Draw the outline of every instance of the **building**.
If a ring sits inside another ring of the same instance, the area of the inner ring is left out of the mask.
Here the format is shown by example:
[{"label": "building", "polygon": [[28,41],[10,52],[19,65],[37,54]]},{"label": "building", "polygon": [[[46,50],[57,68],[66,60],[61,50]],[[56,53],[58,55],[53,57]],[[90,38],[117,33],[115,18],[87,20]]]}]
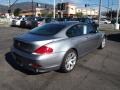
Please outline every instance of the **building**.
[{"label": "building", "polygon": [[92,16],[98,16],[99,14],[99,13],[98,9],[88,8],[77,8],[76,11],[76,13],[82,13],[83,15]]},{"label": "building", "polygon": [[62,4],[64,4],[63,6],[61,3],[61,8],[60,9],[62,10],[58,10],[58,7],[57,10],[58,15],[59,15],[63,17],[73,17],[76,13],[76,6],[74,4],[67,2]]},{"label": "building", "polygon": [[31,9],[27,10],[23,10],[20,12],[20,16],[33,16],[31,15],[38,16],[43,16],[43,14],[47,14],[45,15],[50,14],[54,11],[52,9],[40,8],[38,7],[33,10]]},{"label": "building", "polygon": [[[49,14],[53,14],[53,5],[42,3],[32,2],[34,3],[28,2],[20,2],[22,3],[17,3],[13,6],[11,8],[11,13],[13,14],[16,8],[17,10],[17,8],[21,9],[20,16],[32,16],[30,15],[39,16],[47,16]],[[98,16],[98,9],[94,9],[89,7],[85,8],[81,7],[83,8],[78,8],[75,4],[67,2],[65,3],[64,4],[64,9],[61,10],[61,8],[59,11],[56,5],[56,14],[58,14],[58,16],[65,17],[76,17],[76,13],[82,13],[83,15],[92,16]],[[8,8],[6,7],[5,11],[7,12]],[[1,11],[3,12],[5,10],[1,9],[0,10]]]},{"label": "building", "polygon": [[63,10],[63,16],[66,17],[66,16],[69,17],[73,17],[76,13],[76,6],[74,4],[70,3],[66,3],[65,6],[65,10]]},{"label": "building", "polygon": [[36,16],[42,16],[43,14],[47,14],[52,13],[53,9],[52,11],[53,7],[53,6],[49,4],[37,3],[37,4],[33,6],[33,11],[32,8],[27,10],[22,10],[20,14],[20,15],[25,16],[35,15]]},{"label": "building", "polygon": [[67,2],[66,4],[65,2],[65,4],[64,8],[65,6],[64,10],[60,11],[62,10],[58,10],[58,15],[60,13],[61,14],[62,12],[63,17],[76,17],[76,13],[81,13],[86,16],[98,16],[99,12],[98,9],[87,8],[83,8],[82,6],[82,8],[78,8],[75,4]]}]

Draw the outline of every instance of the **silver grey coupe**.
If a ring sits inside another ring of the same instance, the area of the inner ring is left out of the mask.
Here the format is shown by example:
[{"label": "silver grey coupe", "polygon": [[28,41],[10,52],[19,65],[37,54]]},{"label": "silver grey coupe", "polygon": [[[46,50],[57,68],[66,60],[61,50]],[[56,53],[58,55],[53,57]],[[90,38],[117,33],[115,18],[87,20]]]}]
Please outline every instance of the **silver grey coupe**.
[{"label": "silver grey coupe", "polygon": [[63,22],[59,23],[52,23],[46,24],[40,27],[35,28],[28,32],[22,35],[18,36],[14,38],[14,43],[11,49],[11,52],[15,62],[22,68],[26,68],[25,69],[37,72],[44,72],[52,70],[58,70],[64,72],[69,72],[73,70],[76,64],[77,60],[79,60],[79,58],[87,54],[93,50],[98,48],[102,48],[101,49],[105,47],[105,34],[102,32],[98,31],[96,26],[93,24],[84,23],[76,22]]}]

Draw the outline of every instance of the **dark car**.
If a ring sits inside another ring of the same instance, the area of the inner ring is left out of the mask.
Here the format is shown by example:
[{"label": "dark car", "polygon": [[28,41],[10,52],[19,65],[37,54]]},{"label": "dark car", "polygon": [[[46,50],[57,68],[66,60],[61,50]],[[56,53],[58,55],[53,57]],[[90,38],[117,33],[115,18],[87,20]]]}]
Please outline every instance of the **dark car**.
[{"label": "dark car", "polygon": [[37,25],[37,18],[35,17],[26,17],[25,19],[21,21],[21,25],[19,26],[29,28],[32,29],[30,28],[35,28]]},{"label": "dark car", "polygon": [[[116,23],[116,19],[113,19],[111,22],[111,24],[115,24]],[[120,19],[118,19],[118,23],[120,24]]]},{"label": "dark car", "polygon": [[49,23],[53,21],[53,19],[52,18],[44,17],[46,18],[37,17],[37,26],[41,26],[45,24],[45,23]]},{"label": "dark car", "polygon": [[56,18],[56,20],[60,22],[65,21],[77,21],[85,23],[91,23],[89,24],[95,23],[93,19],[85,17],[81,17],[83,18]]}]

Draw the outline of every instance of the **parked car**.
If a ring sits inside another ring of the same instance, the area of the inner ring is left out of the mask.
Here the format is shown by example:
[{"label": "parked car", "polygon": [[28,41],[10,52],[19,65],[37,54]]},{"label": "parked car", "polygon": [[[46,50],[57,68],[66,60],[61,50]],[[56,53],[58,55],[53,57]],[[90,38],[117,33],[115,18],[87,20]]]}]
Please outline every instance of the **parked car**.
[{"label": "parked car", "polygon": [[80,22],[87,23],[91,24],[96,23],[93,19],[85,17],[81,17],[83,18],[56,18],[55,20],[59,22],[67,22],[65,21],[70,22]]},{"label": "parked car", "polygon": [[94,22],[98,24],[98,19],[97,18],[93,18]]},{"label": "parked car", "polygon": [[89,18],[78,18],[76,19],[80,22],[91,24],[95,23],[95,21],[93,19]]},{"label": "parked car", "polygon": [[[111,24],[115,24],[116,23],[116,19],[114,19],[116,18],[112,19]],[[119,17],[118,22],[120,25],[120,19]]]},{"label": "parked car", "polygon": [[56,22],[56,20],[55,22],[53,18],[44,17],[40,18],[42,17],[26,17],[25,19],[21,21],[21,27],[32,28],[38,27],[43,25],[47,23]]},{"label": "parked car", "polygon": [[[103,18],[100,19],[100,24],[110,24],[112,22],[110,20]],[[98,23],[98,20],[94,21],[97,23]]]},{"label": "parked car", "polygon": [[70,21],[70,18],[56,18],[55,20],[59,22],[68,21]]},{"label": "parked car", "polygon": [[25,19],[21,21],[21,25],[19,26],[29,28],[31,29],[37,27],[37,17],[31,16],[30,17],[26,17]]},{"label": "parked car", "polygon": [[43,18],[39,17],[37,19],[37,26],[41,26],[47,23],[49,23],[53,21],[53,19],[51,18],[46,18],[48,17]]},{"label": "parked car", "polygon": [[15,62],[22,68],[37,72],[44,72],[52,70],[58,70],[64,72],[69,72],[73,70],[75,66],[78,59],[83,56],[87,54],[97,48],[104,48],[105,46],[105,34],[102,32],[98,31],[94,25],[92,24],[67,22],[61,23],[52,23],[46,24],[40,27],[35,28],[28,32],[22,35],[18,36],[14,38],[14,44],[11,50],[11,52]]},{"label": "parked car", "polygon": [[13,18],[12,21],[11,26],[20,26],[21,25],[21,21],[22,21],[26,18],[22,17],[17,17],[19,18]]},{"label": "parked car", "polygon": [[111,21],[103,18],[103,19],[100,20],[100,24],[110,24],[111,22]]},{"label": "parked car", "polygon": [[77,18],[78,21],[83,23],[92,24],[98,29],[99,24],[98,24],[94,19],[90,18],[85,17],[87,18],[83,17],[85,18]]}]

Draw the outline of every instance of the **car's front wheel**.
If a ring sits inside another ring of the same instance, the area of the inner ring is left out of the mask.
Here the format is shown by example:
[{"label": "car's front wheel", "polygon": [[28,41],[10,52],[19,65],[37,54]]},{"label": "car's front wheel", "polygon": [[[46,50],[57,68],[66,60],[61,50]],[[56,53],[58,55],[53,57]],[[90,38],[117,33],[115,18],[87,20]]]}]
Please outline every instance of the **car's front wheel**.
[{"label": "car's front wheel", "polygon": [[73,70],[76,64],[77,58],[77,54],[75,50],[72,49],[68,51],[65,56],[62,63],[60,70],[62,72],[69,72]]}]

